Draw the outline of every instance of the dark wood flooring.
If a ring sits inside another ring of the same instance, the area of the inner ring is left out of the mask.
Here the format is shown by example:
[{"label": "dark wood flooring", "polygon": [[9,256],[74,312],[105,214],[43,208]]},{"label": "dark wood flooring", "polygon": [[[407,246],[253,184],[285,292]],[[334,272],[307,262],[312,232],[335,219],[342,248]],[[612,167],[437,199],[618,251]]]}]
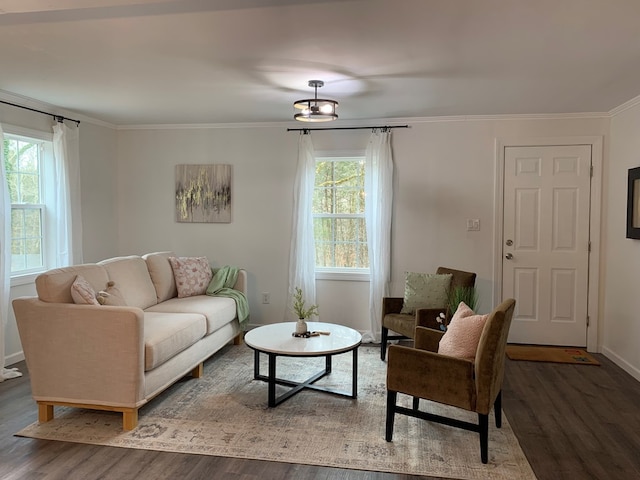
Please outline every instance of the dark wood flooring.
[{"label": "dark wood flooring", "polygon": [[[603,356],[595,355],[603,366],[568,365],[507,361],[503,401],[504,411],[536,475],[539,480],[574,479],[621,480],[640,479],[640,383]],[[16,480],[84,479],[175,479],[277,480],[284,479],[309,480],[388,480],[432,479],[436,477],[421,477],[280,463],[183,454],[165,453],[30,439],[12,436],[15,432],[36,420],[36,408],[30,396],[29,380],[25,365],[23,361],[17,366],[25,373],[24,377],[0,383],[0,478]]]}]

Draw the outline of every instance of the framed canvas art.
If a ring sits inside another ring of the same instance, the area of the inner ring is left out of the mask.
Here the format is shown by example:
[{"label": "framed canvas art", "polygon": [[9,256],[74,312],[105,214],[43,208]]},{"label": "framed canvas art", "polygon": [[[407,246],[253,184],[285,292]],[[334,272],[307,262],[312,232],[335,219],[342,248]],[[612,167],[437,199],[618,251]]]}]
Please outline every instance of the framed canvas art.
[{"label": "framed canvas art", "polygon": [[176,222],[185,223],[231,223],[231,203],[232,199],[231,190],[231,165],[221,164],[208,164],[204,165],[176,165],[175,176]]}]

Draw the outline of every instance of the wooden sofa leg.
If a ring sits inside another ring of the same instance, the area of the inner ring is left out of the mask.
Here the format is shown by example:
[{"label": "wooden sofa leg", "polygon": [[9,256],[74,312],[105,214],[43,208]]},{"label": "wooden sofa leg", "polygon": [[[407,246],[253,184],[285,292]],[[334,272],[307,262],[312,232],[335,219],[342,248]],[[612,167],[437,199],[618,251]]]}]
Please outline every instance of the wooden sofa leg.
[{"label": "wooden sofa leg", "polygon": [[128,431],[135,429],[138,423],[138,409],[124,409],[123,412],[123,430]]},{"label": "wooden sofa leg", "polygon": [[191,372],[191,376],[195,378],[201,378],[203,375],[203,364],[201,361]]},{"label": "wooden sofa leg", "polygon": [[38,402],[38,421],[41,423],[48,422],[54,418],[54,406],[50,404],[42,403]]},{"label": "wooden sofa leg", "polygon": [[234,337],[233,342],[234,345],[241,345],[243,342],[243,336],[244,334],[242,332],[240,333]]}]

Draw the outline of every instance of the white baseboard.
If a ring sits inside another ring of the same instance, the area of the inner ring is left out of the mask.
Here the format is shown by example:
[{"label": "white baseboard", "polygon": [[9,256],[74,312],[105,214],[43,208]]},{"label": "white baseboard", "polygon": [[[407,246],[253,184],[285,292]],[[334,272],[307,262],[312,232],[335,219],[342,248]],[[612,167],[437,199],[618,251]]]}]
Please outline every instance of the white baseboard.
[{"label": "white baseboard", "polygon": [[637,380],[640,381],[640,370],[629,363],[624,359],[614,352],[605,346],[602,346],[602,353],[613,362],[632,376]]},{"label": "white baseboard", "polygon": [[6,356],[4,360],[5,362],[4,364],[8,367],[25,359],[23,351],[21,351],[14,354]]}]

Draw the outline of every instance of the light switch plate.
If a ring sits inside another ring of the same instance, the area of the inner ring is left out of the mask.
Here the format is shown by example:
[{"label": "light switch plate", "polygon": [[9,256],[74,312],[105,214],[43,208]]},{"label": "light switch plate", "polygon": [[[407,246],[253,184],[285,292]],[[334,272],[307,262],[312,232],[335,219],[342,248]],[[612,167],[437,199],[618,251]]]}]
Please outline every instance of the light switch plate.
[{"label": "light switch plate", "polygon": [[480,220],[478,219],[467,219],[467,231],[479,231],[480,229]]}]

